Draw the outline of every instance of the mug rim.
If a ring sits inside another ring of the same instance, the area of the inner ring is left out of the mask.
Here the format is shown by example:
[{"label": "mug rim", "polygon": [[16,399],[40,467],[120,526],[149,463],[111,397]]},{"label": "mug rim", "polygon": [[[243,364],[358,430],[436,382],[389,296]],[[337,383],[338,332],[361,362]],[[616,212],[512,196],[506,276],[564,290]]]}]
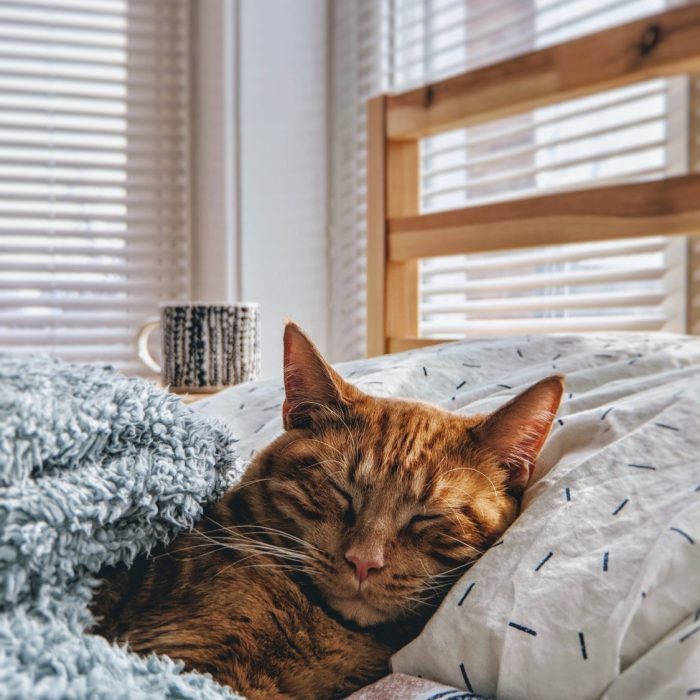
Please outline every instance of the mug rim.
[{"label": "mug rim", "polygon": [[176,302],[164,302],[159,304],[159,308],[182,307],[226,307],[249,308],[259,308],[259,302],[227,302],[223,301],[205,302],[184,301]]}]

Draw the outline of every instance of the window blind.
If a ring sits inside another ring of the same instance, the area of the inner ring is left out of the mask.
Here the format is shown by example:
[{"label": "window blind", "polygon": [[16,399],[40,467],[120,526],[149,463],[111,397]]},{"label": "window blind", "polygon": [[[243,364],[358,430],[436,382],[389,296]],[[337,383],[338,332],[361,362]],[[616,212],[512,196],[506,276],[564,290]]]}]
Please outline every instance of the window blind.
[{"label": "window blind", "polygon": [[[685,330],[685,244],[681,240],[658,238],[549,247],[537,250],[431,259],[422,261],[421,331],[423,335],[453,337],[473,334],[602,330]],[[427,211],[485,203],[501,199],[581,187],[673,175],[684,171],[686,135],[682,123],[671,129],[672,115],[685,113],[686,80],[648,82],[535,111],[523,117],[430,139],[423,144],[422,206]]]},{"label": "window blind", "polygon": [[129,373],[139,371],[133,337],[144,318],[155,313],[160,302],[189,296],[188,71],[187,0],[0,0],[0,348],[11,351],[44,351],[72,360],[106,361]]},{"label": "window blind", "polygon": [[[657,80],[551,106],[503,120],[424,139],[421,143],[421,208],[424,213],[556,191],[660,177],[687,172],[687,78],[669,80]],[[421,334],[430,337],[457,337],[469,334],[571,330],[638,329],[684,330],[685,244],[660,236],[653,239],[599,243],[525,251],[429,259],[421,263]],[[378,66],[382,76],[374,91],[400,92],[429,82],[665,9],[671,2],[657,0],[383,0]],[[351,301],[363,306],[350,287],[338,284],[334,295],[348,309]],[[364,258],[362,227],[347,251]],[[363,346],[355,341],[339,348],[343,358],[362,353]],[[335,33],[350,31],[336,11]],[[361,211],[363,191],[356,189],[356,210]],[[354,166],[348,158],[337,166],[347,172]],[[356,99],[363,102],[371,95],[354,91]],[[358,135],[354,144],[361,152],[365,143]],[[364,178],[364,165],[354,171]],[[339,69],[333,78],[343,80]],[[367,58],[358,42],[357,51]]]}]

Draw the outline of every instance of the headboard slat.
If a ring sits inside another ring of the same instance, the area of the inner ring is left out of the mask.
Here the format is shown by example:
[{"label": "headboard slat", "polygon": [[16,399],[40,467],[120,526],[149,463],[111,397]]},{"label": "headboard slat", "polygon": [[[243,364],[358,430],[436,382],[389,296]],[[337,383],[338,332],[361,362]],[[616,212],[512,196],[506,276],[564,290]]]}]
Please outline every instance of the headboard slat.
[{"label": "headboard slat", "polygon": [[529,53],[487,66],[413,90],[387,98],[387,134],[390,139],[418,139],[433,133],[502,118],[550,104],[641,81],[699,69],[700,5],[693,3],[564,43]]},{"label": "headboard slat", "polygon": [[419,216],[390,219],[388,223],[389,239],[388,260],[403,261],[435,256],[484,252],[517,248],[648,236],[696,233],[700,225],[700,174],[694,174],[654,181],[589,189],[447,211]]}]

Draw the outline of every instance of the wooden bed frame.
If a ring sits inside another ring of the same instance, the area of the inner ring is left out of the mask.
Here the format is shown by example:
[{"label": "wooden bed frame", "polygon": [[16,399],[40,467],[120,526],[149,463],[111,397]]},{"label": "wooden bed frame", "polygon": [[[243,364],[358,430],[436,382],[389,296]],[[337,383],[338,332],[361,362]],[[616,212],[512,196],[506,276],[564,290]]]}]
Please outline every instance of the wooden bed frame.
[{"label": "wooden bed frame", "polygon": [[[527,110],[648,79],[700,72],[700,4],[693,4],[469,72],[401,94],[376,96],[368,105],[368,356],[403,350],[443,341],[419,338],[419,260],[426,257],[492,251],[525,247],[657,235],[686,235],[700,232],[700,174],[690,174],[661,180],[572,191],[422,215],[419,210],[419,139],[439,132],[513,115]],[[700,283],[690,274],[688,288],[690,302],[700,293]],[[700,321],[700,313],[689,303],[689,329]],[[700,247],[690,239],[689,256],[700,259]],[[696,148],[699,134],[692,134],[692,145]],[[696,95],[691,104],[697,110],[700,105]]]}]

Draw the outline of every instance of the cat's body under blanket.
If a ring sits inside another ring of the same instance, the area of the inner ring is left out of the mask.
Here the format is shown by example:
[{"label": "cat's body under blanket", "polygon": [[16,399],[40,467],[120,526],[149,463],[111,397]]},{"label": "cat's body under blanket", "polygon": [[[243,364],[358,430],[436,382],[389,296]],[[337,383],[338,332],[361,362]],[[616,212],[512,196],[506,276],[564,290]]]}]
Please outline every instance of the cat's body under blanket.
[{"label": "cat's body under blanket", "polygon": [[104,636],[124,640],[138,653],[159,652],[184,661],[188,668],[207,672],[250,698],[340,698],[387,673],[389,655],[419,629],[458,575],[501,535],[517,514],[520,499],[562,397],[561,377],[544,379],[491,415],[466,418],[423,403],[367,396],[338,376],[294,325],[288,325],[285,335],[285,433],[258,455],[240,482],[203,518],[193,532],[177,538],[165,551],[127,572],[112,572],[95,605]]},{"label": "cat's body under blanket", "polygon": [[[388,659],[394,648],[383,645],[367,632],[352,630],[330,615],[279,568],[279,560],[263,555],[254,556],[206,542],[207,537],[222,539],[214,522],[205,518],[197,534],[181,536],[168,550],[173,554],[140,561],[133,570],[113,576],[108,595],[96,612],[111,621],[97,631],[107,637],[127,639],[131,650],[140,653],[157,652],[185,662],[188,669],[211,673],[220,682],[244,694],[251,699],[263,698],[342,697],[388,673]],[[225,518],[225,513],[215,512],[211,515],[219,522]]]}]

